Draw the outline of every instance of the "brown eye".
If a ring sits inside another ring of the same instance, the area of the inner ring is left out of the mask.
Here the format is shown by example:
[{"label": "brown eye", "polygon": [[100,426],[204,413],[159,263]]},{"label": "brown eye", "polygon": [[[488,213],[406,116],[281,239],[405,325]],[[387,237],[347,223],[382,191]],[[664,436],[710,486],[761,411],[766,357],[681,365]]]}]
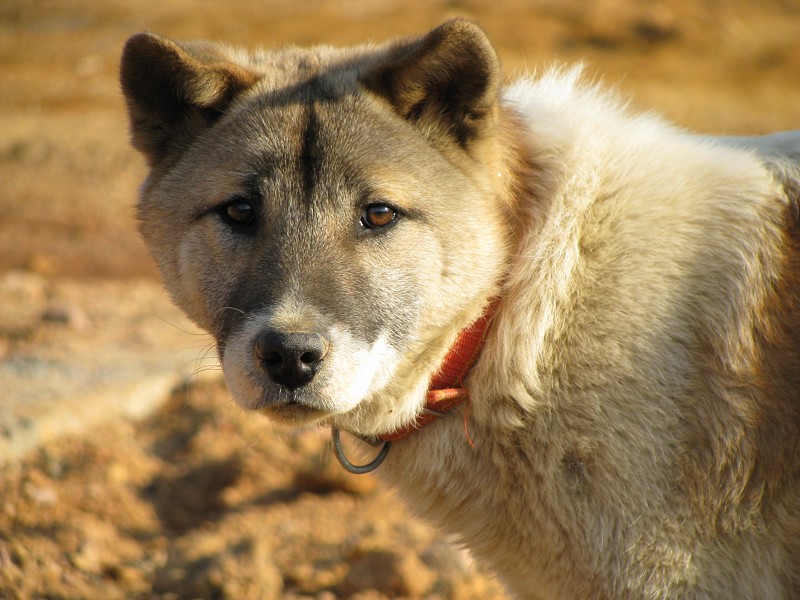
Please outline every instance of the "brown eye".
[{"label": "brown eye", "polygon": [[244,226],[251,225],[255,219],[255,210],[250,202],[242,199],[238,199],[226,205],[223,209],[223,217],[230,225],[237,226]]},{"label": "brown eye", "polygon": [[361,218],[361,222],[364,227],[371,229],[377,229],[385,227],[393,223],[397,216],[396,211],[390,206],[383,204],[370,204],[364,211]]}]

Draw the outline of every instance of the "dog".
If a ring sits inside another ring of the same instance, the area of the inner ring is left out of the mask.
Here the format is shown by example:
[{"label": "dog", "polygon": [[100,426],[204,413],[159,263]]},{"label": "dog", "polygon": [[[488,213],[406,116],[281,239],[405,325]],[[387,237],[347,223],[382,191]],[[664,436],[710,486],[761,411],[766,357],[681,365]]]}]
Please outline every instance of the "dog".
[{"label": "dog", "polygon": [[[324,47],[252,52],[210,42],[177,42],[148,32],[131,37],[122,52],[121,83],[130,116],[132,142],[150,165],[138,202],[139,228],[175,302],[216,340],[225,379],[239,405],[291,426],[331,425],[343,464],[372,471],[397,489],[412,509],[470,548],[519,599],[800,598],[800,131],[757,138],[717,138],[686,133],[650,114],[633,114],[613,93],[582,79],[579,68],[556,67],[506,85],[494,49],[478,25],[457,18],[419,37],[343,49]],[[378,460],[354,466],[340,449],[340,430],[383,445]]]}]

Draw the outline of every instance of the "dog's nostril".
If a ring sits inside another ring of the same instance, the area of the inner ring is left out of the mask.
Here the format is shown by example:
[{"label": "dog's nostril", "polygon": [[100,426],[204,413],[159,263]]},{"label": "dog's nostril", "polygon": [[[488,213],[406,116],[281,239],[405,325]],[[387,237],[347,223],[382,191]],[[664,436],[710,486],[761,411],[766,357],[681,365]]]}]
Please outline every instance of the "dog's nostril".
[{"label": "dog's nostril", "polygon": [[322,351],[312,350],[314,351],[308,351],[304,353],[300,356],[300,360],[305,364],[310,364],[318,362],[322,359]]},{"label": "dog's nostril", "polygon": [[283,364],[284,360],[280,353],[273,351],[267,351],[264,355],[260,355],[260,359],[265,366],[277,366]]}]

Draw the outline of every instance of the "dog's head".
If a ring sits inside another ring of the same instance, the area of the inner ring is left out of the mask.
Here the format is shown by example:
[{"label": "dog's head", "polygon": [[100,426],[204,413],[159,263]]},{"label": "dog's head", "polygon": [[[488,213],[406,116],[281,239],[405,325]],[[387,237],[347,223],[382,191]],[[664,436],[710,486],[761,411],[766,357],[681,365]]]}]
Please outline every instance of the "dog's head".
[{"label": "dog's head", "polygon": [[364,433],[392,430],[412,420],[424,398],[422,392],[457,331],[475,318],[501,281],[509,234],[504,136],[498,100],[500,72],[495,53],[481,31],[469,22],[452,20],[425,36],[379,47],[294,49],[250,54],[212,43],[179,43],[151,34],[137,34],[126,43],[120,76],[129,111],[134,145],[145,155],[151,170],[140,195],[139,212],[142,233],[175,301],[200,325],[215,335],[227,382],[241,406],[260,410],[278,420],[304,424],[327,419]]}]

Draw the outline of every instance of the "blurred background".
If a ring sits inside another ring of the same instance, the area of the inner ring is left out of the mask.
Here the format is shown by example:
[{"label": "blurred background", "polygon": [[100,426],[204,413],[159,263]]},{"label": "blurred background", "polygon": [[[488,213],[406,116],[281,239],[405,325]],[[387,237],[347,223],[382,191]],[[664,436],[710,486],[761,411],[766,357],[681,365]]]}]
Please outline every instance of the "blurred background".
[{"label": "blurred background", "polygon": [[278,433],[265,423],[239,414],[220,382],[207,339],[173,308],[135,231],[134,207],[137,187],[145,175],[143,161],[129,146],[125,111],[116,76],[120,50],[128,35],[145,29],[184,39],[207,38],[247,46],[350,44],[424,32],[452,16],[474,18],[493,40],[509,77],[556,62],[585,62],[590,76],[614,86],[638,109],[656,112],[693,131],[722,134],[757,134],[800,127],[800,0],[595,0],[373,0],[278,0],[213,2],[209,0],[1,0],[0,17],[0,598],[393,598],[504,598],[500,586],[443,538],[409,516],[394,496],[377,488],[370,477],[347,477],[330,460],[325,432]]}]

